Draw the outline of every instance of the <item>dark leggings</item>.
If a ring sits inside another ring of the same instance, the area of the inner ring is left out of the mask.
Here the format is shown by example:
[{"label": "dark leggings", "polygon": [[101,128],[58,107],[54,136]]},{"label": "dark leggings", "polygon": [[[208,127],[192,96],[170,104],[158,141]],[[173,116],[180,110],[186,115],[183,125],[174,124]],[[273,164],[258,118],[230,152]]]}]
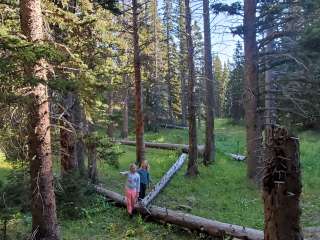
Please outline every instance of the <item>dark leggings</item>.
[{"label": "dark leggings", "polygon": [[145,196],[147,185],[143,183],[140,183],[140,188],[139,199],[143,199]]}]

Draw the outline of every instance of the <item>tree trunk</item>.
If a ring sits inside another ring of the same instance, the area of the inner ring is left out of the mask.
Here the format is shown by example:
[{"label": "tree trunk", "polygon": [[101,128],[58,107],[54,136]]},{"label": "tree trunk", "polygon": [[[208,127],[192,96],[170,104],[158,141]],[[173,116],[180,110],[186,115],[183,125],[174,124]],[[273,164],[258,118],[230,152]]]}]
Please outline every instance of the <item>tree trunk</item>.
[{"label": "tree trunk", "polygon": [[80,103],[79,97],[75,95],[74,109],[73,107],[74,114],[73,112],[74,117],[74,121],[76,130],[76,135],[75,150],[75,154],[78,166],[79,171],[81,175],[85,175],[85,164],[84,160],[85,156],[85,146],[83,137],[84,137],[86,131],[85,128],[86,125],[85,120],[84,112]]},{"label": "tree trunk", "polygon": [[182,125],[186,126],[187,124],[187,119],[188,111],[187,107],[188,103],[187,96],[186,69],[186,48],[185,19],[185,9],[184,0],[179,0],[179,35],[180,55],[180,59],[179,63],[181,83],[181,111]]},{"label": "tree trunk", "polygon": [[[113,112],[113,93],[112,91],[108,91],[106,95],[108,106],[106,110],[107,111],[107,115],[109,119],[108,118],[107,129],[107,134],[110,139],[111,137],[112,139],[113,135],[114,126],[112,118]],[[113,83],[109,83],[110,85]]]},{"label": "tree trunk", "polygon": [[97,183],[98,181],[97,161],[97,153],[95,137],[90,134],[94,132],[94,128],[92,124],[90,122],[89,124],[89,135],[91,135],[90,139],[89,139],[87,144],[88,156],[88,177],[91,181],[93,183]]},{"label": "tree trunk", "polygon": [[[140,205],[136,205],[135,208],[138,212],[153,219],[158,221],[172,224],[193,230],[206,233],[212,236],[218,237],[225,240],[227,236],[237,237],[237,239],[254,240],[263,240],[263,232],[258,230],[253,229],[227,223],[224,223],[209,219],[181,212],[155,206],[151,206],[147,208]],[[114,201],[121,206],[126,206],[125,197],[115,192],[110,191],[99,186],[95,186],[96,192]]]},{"label": "tree trunk", "polygon": [[[274,93],[274,82],[273,73],[271,69],[270,70],[271,67],[268,60],[266,60],[266,64],[267,70],[265,73],[265,123],[266,127],[271,126],[276,124],[276,106],[275,101],[276,103],[276,97]],[[267,44],[266,51],[268,53],[272,52],[273,49],[272,42],[271,42]],[[272,32],[272,28],[268,29],[267,29],[266,33],[267,37],[271,35],[273,31]]]},{"label": "tree trunk", "polygon": [[[40,239],[55,240],[59,239],[56,211],[55,194],[54,194],[51,152],[50,121],[49,113],[48,92],[47,86],[39,82],[32,90],[29,117],[30,122],[29,143],[30,175],[31,173],[31,191],[32,195],[31,202],[32,224],[32,231],[36,240]],[[41,42],[44,38],[43,23],[42,19],[41,4],[41,0],[20,0],[21,29],[30,42]],[[35,66],[26,66],[26,75],[47,81],[46,61],[43,59],[37,62]]]},{"label": "tree trunk", "polygon": [[172,97],[173,99],[172,87],[172,83],[171,83],[173,75],[173,71],[171,61],[171,40],[170,42],[171,36],[171,28],[172,22],[171,18],[172,4],[171,0],[165,0],[165,8],[166,36],[167,66],[167,71],[166,79],[168,90],[168,111],[170,123],[173,123],[173,102]]},{"label": "tree trunk", "polygon": [[299,142],[297,138],[288,134],[287,130],[283,128],[273,127],[267,129],[266,149],[263,184],[263,193],[265,220],[265,230],[264,234],[265,240],[302,240],[303,238],[300,226],[300,218],[301,210],[299,204],[299,200],[302,189],[299,156]]},{"label": "tree trunk", "polygon": [[197,158],[197,140],[196,117],[195,94],[195,69],[193,57],[194,55],[194,49],[192,40],[191,17],[191,13],[190,9],[189,0],[185,0],[186,16],[186,31],[187,37],[188,59],[188,68],[189,73],[188,78],[188,108],[189,130],[189,158],[187,171],[186,176],[194,176],[198,175]]},{"label": "tree trunk", "polygon": [[135,112],[136,136],[136,161],[139,166],[145,158],[144,133],[144,127],[143,104],[142,90],[141,73],[141,59],[140,54],[139,37],[138,8],[138,4],[137,0],[132,0],[133,20],[133,36],[134,58],[134,66],[135,88],[135,103],[136,107]]},{"label": "tree trunk", "polygon": [[257,110],[259,93],[258,88],[258,52],[256,38],[256,0],[244,0],[244,37],[245,59],[245,84],[244,101],[245,111],[246,133],[247,155],[248,155],[247,164],[247,174],[250,179],[258,181],[258,169],[261,164],[260,162],[261,154],[261,142],[262,138],[261,133],[261,127]]},{"label": "tree trunk", "polygon": [[127,129],[129,129],[128,125],[129,119],[128,104],[129,100],[129,94],[128,90],[126,90],[126,94],[123,104],[123,119],[122,134],[122,138],[124,139],[128,139],[128,134],[129,130]]},{"label": "tree trunk", "polygon": [[62,111],[63,111],[60,127],[60,143],[61,165],[61,174],[62,176],[71,172],[72,172],[78,168],[78,164],[75,153],[75,143],[76,143],[75,139],[74,116],[74,109],[73,111],[75,100],[75,96],[73,92],[69,92],[64,96],[63,103],[63,107]]},{"label": "tree trunk", "polygon": [[210,23],[209,0],[203,0],[203,9],[204,31],[204,53],[205,71],[206,93],[206,137],[204,157],[204,164],[207,165],[215,160],[215,149],[214,126],[214,87],[213,83],[214,83],[213,69],[211,49],[211,38]]},{"label": "tree trunk", "polygon": [[98,182],[97,165],[97,152],[95,144],[89,144],[88,147],[88,176],[92,183],[96,183]]}]

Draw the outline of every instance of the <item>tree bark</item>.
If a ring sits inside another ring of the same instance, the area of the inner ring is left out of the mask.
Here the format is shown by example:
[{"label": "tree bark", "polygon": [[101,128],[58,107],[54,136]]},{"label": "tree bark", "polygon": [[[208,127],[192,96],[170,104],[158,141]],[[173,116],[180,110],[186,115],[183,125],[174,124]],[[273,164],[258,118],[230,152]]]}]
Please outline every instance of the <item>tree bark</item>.
[{"label": "tree bark", "polygon": [[[274,82],[273,71],[269,68],[271,67],[267,59],[266,61],[266,66],[268,69],[265,73],[265,123],[266,127],[271,126],[276,124],[276,109],[275,111],[276,106],[275,101],[276,103],[276,97],[274,93]],[[272,42],[268,42],[266,49],[266,52],[272,52],[273,49]],[[272,33],[272,27],[271,29],[267,29],[266,34],[268,38]]]},{"label": "tree bark", "polygon": [[194,55],[194,50],[192,38],[191,17],[190,2],[189,0],[185,0],[186,18],[186,31],[187,37],[188,59],[188,73],[189,71],[188,80],[188,109],[189,131],[189,158],[187,171],[186,176],[194,176],[198,175],[197,158],[197,134],[196,123],[195,88],[195,69],[193,57]]},{"label": "tree bark", "polygon": [[[30,126],[29,141],[29,153],[31,181],[31,191],[32,195],[31,202],[32,224],[32,230],[34,235],[34,239],[38,239],[55,240],[59,239],[55,198],[53,183],[50,126],[49,106],[48,99],[48,91],[47,86],[41,83],[37,83],[36,86],[32,87],[30,108],[29,115]],[[41,0],[20,0],[21,29],[30,42],[41,42],[44,38],[44,34],[41,7]],[[47,82],[47,62],[43,59],[37,62],[35,66],[26,66],[26,76],[33,77]]]},{"label": "tree bark", "polygon": [[126,94],[125,98],[123,102],[123,119],[122,134],[122,138],[124,139],[128,139],[129,127],[128,128],[129,119],[128,104],[129,100],[128,97],[129,99],[129,94],[128,90],[126,90]]},{"label": "tree bark", "polygon": [[136,136],[136,161],[139,166],[145,158],[144,133],[144,127],[143,104],[142,90],[141,73],[141,59],[140,54],[139,37],[138,8],[138,4],[137,0],[132,0],[133,20],[133,36],[134,58],[134,66],[135,88],[135,103],[136,107],[135,112]]},{"label": "tree bark", "polygon": [[299,142],[297,138],[289,134],[285,128],[272,127],[267,129],[268,133],[267,136],[265,150],[266,148],[263,185],[263,193],[265,220],[264,240],[302,240],[303,238],[300,223],[300,217],[301,211],[299,203],[299,200],[302,189],[300,168],[299,155]]},{"label": "tree bark", "polygon": [[86,131],[85,128],[86,125],[85,120],[84,112],[80,103],[79,97],[75,95],[74,111],[73,116],[74,114],[74,120],[76,131],[75,154],[78,166],[79,171],[81,175],[85,175],[85,159],[84,161],[85,155],[85,145],[83,137],[84,137]]},{"label": "tree bark", "polygon": [[185,23],[185,9],[184,0],[179,0],[179,35],[180,55],[180,59],[179,63],[181,83],[181,111],[182,125],[186,126],[187,124],[188,109],[187,108],[188,103],[187,96],[188,96],[187,91],[187,86],[186,79],[187,77],[185,64],[187,59],[186,58],[186,44]]},{"label": "tree bark", "polygon": [[247,174],[249,178],[255,181],[258,181],[258,169],[261,164],[260,162],[261,154],[261,142],[262,138],[261,133],[261,126],[257,110],[259,93],[258,88],[258,51],[256,39],[256,0],[244,0],[244,37],[245,59],[245,84],[244,101],[245,111],[246,133],[247,155],[248,155],[247,164]]},{"label": "tree bark", "polygon": [[[205,233],[223,239],[228,236],[236,237],[237,239],[254,240],[263,240],[263,232],[261,231],[236,225],[225,223],[220,222],[181,212],[155,206],[151,206],[147,208],[140,205],[136,205],[135,208],[138,212],[151,218],[155,220],[167,223],[175,224],[175,225]],[[99,186],[95,186],[96,192],[114,201],[118,204],[122,206],[126,206],[125,200],[124,196],[114,192],[110,191]]]},{"label": "tree bark", "polygon": [[168,90],[168,109],[169,119],[172,124],[173,122],[173,99],[172,101],[173,95],[172,86],[173,68],[171,61],[171,40],[170,42],[172,31],[172,25],[171,15],[172,7],[172,0],[165,0],[165,12],[166,42],[167,65],[167,72],[166,79]]},{"label": "tree bark", "polygon": [[89,122],[89,135],[91,135],[89,138],[87,145],[88,157],[88,177],[91,181],[93,183],[97,183],[98,181],[97,159],[97,155],[96,140],[94,136],[92,136],[92,134],[94,131],[94,127],[91,122],[90,124]]},{"label": "tree bark", "polygon": [[74,109],[73,111],[75,100],[75,95],[71,92],[67,92],[63,100],[63,106],[62,113],[63,111],[60,127],[60,145],[61,167],[61,174],[62,176],[74,171],[78,168],[78,164],[75,153],[75,146],[76,142],[75,140],[76,136],[74,124]]},{"label": "tree bark", "polygon": [[206,131],[205,133],[206,137],[204,157],[204,164],[207,165],[215,160],[215,149],[214,126],[214,82],[213,69],[211,49],[211,38],[210,23],[209,0],[203,0],[203,9],[204,31],[204,54],[205,72],[206,94]]}]

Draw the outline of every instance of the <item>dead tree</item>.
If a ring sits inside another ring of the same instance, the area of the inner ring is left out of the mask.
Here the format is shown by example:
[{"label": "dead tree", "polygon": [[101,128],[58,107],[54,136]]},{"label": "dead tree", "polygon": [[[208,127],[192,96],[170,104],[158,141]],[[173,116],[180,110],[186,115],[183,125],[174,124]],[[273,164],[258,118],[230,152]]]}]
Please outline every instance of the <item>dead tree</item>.
[{"label": "dead tree", "polygon": [[[263,232],[258,230],[232,224],[219,222],[214,220],[208,219],[201,217],[181,212],[159,207],[152,205],[147,208],[145,206],[137,204],[135,207],[136,210],[143,215],[147,216],[157,221],[162,222],[174,224],[181,227],[206,233],[213,236],[223,239],[228,236],[234,237],[238,239],[255,240],[263,240]],[[110,191],[104,188],[99,186],[95,186],[95,191],[99,194],[113,201],[118,205],[125,206],[126,204],[124,196],[121,195],[115,192]]]},{"label": "dead tree", "polygon": [[299,200],[302,188],[300,172],[299,153],[299,142],[297,138],[289,134],[285,128],[273,127],[267,129],[268,133],[268,137],[265,142],[265,161],[263,183],[263,193],[265,220],[264,240],[303,240],[300,224],[300,216],[301,212],[299,204]]}]

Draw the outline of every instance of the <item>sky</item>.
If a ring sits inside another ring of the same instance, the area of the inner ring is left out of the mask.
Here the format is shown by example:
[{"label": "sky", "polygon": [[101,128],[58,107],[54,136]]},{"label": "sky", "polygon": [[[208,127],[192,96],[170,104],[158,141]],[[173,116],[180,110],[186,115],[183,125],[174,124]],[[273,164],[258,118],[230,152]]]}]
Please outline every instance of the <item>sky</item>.
[{"label": "sky", "polygon": [[[238,36],[234,36],[230,32],[229,28],[234,27],[241,24],[242,18],[229,16],[225,14],[220,14],[217,16],[211,14],[211,24],[212,46],[212,50],[214,55],[218,55],[221,60],[226,63],[228,62],[232,62],[232,58],[235,48],[237,40],[242,42],[242,39]],[[190,0],[191,4],[193,21],[197,21],[202,29],[203,24],[202,13],[202,0]],[[229,4],[240,0],[216,0],[219,2]],[[163,0],[159,0],[158,3],[159,8],[163,7]],[[215,0],[210,0],[211,5]]]}]

